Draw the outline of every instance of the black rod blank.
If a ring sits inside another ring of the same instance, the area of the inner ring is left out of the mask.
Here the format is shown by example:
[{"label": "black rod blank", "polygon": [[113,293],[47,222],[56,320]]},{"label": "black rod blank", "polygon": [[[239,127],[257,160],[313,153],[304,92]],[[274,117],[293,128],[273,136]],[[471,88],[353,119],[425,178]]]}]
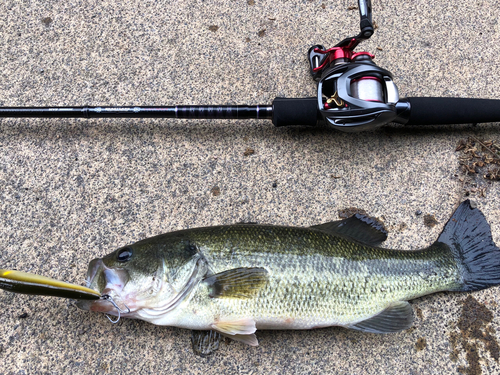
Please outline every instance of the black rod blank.
[{"label": "black rod blank", "polygon": [[15,118],[168,118],[191,119],[272,119],[273,115],[273,108],[269,105],[259,105],[253,106],[239,105],[227,106],[177,106],[155,107],[143,107],[139,106],[129,107],[0,107],[0,118],[12,117]]}]

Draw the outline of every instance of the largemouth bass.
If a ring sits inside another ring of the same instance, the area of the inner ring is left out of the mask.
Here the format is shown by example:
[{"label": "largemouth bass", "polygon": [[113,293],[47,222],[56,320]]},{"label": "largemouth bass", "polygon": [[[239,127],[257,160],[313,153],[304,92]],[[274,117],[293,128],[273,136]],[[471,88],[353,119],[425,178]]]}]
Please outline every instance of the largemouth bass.
[{"label": "largemouth bass", "polygon": [[331,326],[337,326],[375,333],[393,333],[409,328],[413,321],[413,310],[408,300],[440,291],[474,291],[500,284],[500,251],[492,241],[491,230],[482,213],[466,201],[459,206],[435,243],[424,249],[416,251],[393,250],[377,247],[388,235],[375,220],[358,214],[348,219],[306,228],[249,224],[208,227],[177,231],[146,239],[121,248],[106,256],[89,262],[87,286],[109,298],[92,301],[79,301],[79,308],[108,314],[145,320],[154,324],[193,329],[192,343],[196,354],[205,355],[216,349],[221,335],[252,345],[259,345],[254,332],[259,329],[308,329]]}]

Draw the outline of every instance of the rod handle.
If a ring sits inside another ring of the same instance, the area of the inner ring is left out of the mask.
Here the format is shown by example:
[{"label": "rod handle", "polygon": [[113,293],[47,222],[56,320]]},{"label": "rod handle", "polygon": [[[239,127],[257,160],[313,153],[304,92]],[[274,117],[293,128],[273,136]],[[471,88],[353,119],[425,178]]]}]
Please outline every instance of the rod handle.
[{"label": "rod handle", "polygon": [[490,99],[455,98],[433,97],[411,97],[405,99],[410,105],[409,121],[405,124],[412,125],[433,125],[458,124],[500,122],[500,100]]},{"label": "rod handle", "polygon": [[275,126],[304,125],[309,126],[315,126],[318,121],[318,101],[316,97],[310,98],[275,98],[273,102],[273,116],[272,121]]}]

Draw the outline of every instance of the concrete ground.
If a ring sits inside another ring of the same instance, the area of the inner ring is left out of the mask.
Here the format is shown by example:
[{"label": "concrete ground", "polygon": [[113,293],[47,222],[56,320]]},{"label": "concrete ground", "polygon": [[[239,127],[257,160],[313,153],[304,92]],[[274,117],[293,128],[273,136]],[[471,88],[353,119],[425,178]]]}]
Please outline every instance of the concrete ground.
[{"label": "concrete ground", "polygon": [[[491,225],[494,240],[500,244],[500,183],[495,180],[496,145],[500,145],[499,124],[416,128],[388,127],[361,134],[346,134],[324,129],[274,128],[269,121],[201,121],[134,119],[1,119],[0,124],[0,268],[23,270],[83,285],[88,262],[120,246],[172,230],[245,221],[286,225],[307,226],[338,219],[342,210],[353,206],[381,219],[391,233],[385,247],[416,250],[433,243],[460,200],[474,199]],[[276,96],[297,97],[315,96],[316,86],[309,75],[306,52],[313,43],[330,46],[358,32],[358,13],[355,0],[224,1],[78,0],[5,0],[0,3],[0,106],[232,104],[269,104]],[[68,373],[189,373],[212,374],[230,373],[435,374],[450,373],[477,374],[499,373],[500,288],[473,293],[440,293],[412,301],[416,317],[414,328],[400,333],[380,336],[334,328],[306,331],[258,331],[259,348],[231,342],[208,359],[192,355],[189,331],[125,319],[113,326],[103,315],[81,311],[71,301],[47,297],[15,295],[0,291],[0,370],[1,374]],[[374,19],[378,27],[373,37],[357,49],[376,53],[376,62],[393,73],[402,96],[445,96],[499,98],[500,0],[477,0],[466,2],[373,0]],[[467,145],[455,152],[461,140]]]}]

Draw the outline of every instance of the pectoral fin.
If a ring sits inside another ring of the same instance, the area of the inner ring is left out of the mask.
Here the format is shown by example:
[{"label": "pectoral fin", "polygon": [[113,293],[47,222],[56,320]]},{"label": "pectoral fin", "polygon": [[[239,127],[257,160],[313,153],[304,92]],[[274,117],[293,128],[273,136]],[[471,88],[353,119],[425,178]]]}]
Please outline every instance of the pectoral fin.
[{"label": "pectoral fin", "polygon": [[370,246],[377,246],[387,239],[387,232],[382,224],[375,219],[361,214],[356,214],[345,220],[335,221],[313,226],[310,227],[316,229],[332,234],[343,236]]},{"label": "pectoral fin", "polygon": [[268,278],[268,272],[263,268],[237,268],[229,270],[207,277],[204,281],[206,283],[210,286],[210,298],[253,298],[267,282]]},{"label": "pectoral fin", "polygon": [[412,306],[407,301],[398,301],[388,307],[378,314],[366,320],[357,323],[351,326],[348,326],[348,328],[354,329],[366,332],[377,333],[395,333],[409,328],[412,326],[414,318]]}]

